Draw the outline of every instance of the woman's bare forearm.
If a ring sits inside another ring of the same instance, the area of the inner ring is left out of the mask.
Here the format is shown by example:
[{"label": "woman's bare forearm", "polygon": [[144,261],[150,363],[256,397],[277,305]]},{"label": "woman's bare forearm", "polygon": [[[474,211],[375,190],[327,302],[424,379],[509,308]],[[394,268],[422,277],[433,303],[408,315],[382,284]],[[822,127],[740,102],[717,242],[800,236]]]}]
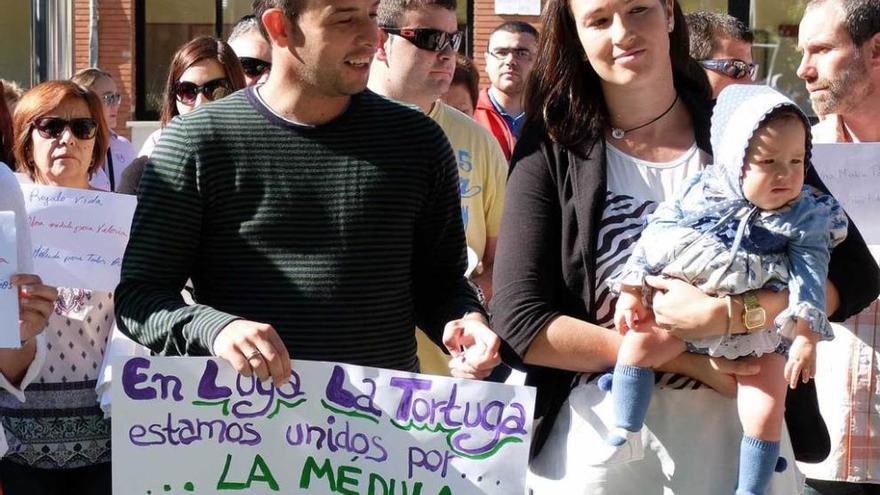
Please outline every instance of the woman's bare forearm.
[{"label": "woman's bare forearm", "polygon": [[602,371],[614,366],[622,338],[617,332],[567,316],[559,316],[549,322],[545,328],[538,333],[525,355],[525,363],[579,372],[593,372]]}]

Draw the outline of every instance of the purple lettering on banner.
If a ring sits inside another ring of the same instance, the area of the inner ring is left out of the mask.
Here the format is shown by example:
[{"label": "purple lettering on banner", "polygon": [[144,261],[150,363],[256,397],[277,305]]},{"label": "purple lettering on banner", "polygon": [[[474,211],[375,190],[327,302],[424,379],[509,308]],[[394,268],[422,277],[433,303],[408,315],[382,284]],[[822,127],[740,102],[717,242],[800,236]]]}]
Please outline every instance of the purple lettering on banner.
[{"label": "purple lettering on banner", "polygon": [[137,357],[128,360],[123,367],[122,378],[123,389],[127,396],[134,400],[148,400],[155,399],[157,395],[156,390],[150,387],[142,388],[138,388],[137,385],[147,381],[147,375],[138,371],[141,369],[148,369],[150,365],[149,359]]},{"label": "purple lettering on banner", "polygon": [[413,390],[430,390],[432,386],[432,382],[430,380],[414,378],[393,377],[390,382],[391,386],[403,389],[403,394],[396,415],[397,421],[408,421],[409,415],[411,408]]},{"label": "purple lettering on banner", "polygon": [[458,421],[453,418],[453,414],[462,408],[456,404],[457,394],[457,384],[453,384],[448,402],[445,404],[444,411],[444,421],[446,426],[453,427],[461,426],[461,421]]},{"label": "purple lettering on banner", "polygon": [[[281,387],[277,388],[277,392],[280,397],[290,400],[306,394],[300,390],[301,386],[301,380],[296,370],[292,371],[290,379],[284,384]],[[291,385],[292,392],[288,394],[283,389],[285,385]]]},{"label": "purple lettering on banner", "polygon": [[215,400],[230,397],[232,394],[231,388],[224,386],[218,386],[216,382],[218,375],[219,368],[216,362],[212,360],[208,360],[198,386],[198,397],[205,400]]},{"label": "purple lettering on banner", "polygon": [[[373,405],[373,400],[376,390],[375,382],[369,378],[363,381],[373,387],[370,395],[363,394],[358,397],[344,388],[346,375],[341,366],[335,365],[325,391],[326,398],[330,401],[345,408],[354,409],[380,417],[382,412]],[[367,403],[362,405],[358,400],[365,399]]]}]

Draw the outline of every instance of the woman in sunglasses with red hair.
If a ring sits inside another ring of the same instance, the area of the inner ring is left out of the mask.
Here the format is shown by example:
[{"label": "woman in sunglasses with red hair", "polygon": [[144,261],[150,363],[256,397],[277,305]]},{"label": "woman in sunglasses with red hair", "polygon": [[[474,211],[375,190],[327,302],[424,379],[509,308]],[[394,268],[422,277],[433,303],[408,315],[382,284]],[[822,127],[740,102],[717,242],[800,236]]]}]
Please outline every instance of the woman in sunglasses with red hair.
[{"label": "woman in sunglasses with red hair", "polygon": [[207,36],[201,36],[190,41],[178,49],[172,60],[167,80],[165,94],[160,116],[160,129],[151,134],[140,150],[139,156],[149,156],[157,143],[162,130],[176,115],[185,115],[204,103],[221,98],[245,87],[245,79],[241,63],[230,46],[222,40]]},{"label": "woman in sunglasses with red hair", "polygon": [[[75,288],[59,288],[45,329],[38,338],[23,338],[23,345],[36,347],[31,363],[10,377],[20,383],[16,390],[5,387],[0,392],[0,422],[9,448],[0,464],[0,477],[5,495],[28,494],[111,494],[110,445],[110,424],[99,407],[95,387],[106,344],[114,319],[113,293]],[[95,93],[69,81],[47,81],[27,92],[17,106],[14,118],[14,151],[18,170],[37,184],[90,190],[89,178],[103,165],[109,144],[109,133],[100,99]]]}]

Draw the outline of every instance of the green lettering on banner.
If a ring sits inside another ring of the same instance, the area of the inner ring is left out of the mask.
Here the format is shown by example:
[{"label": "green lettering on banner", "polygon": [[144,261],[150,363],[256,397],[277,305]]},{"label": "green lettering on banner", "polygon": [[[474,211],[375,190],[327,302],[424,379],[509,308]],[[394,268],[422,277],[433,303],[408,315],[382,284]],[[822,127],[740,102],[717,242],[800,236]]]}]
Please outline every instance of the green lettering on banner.
[{"label": "green lettering on banner", "polygon": [[359,495],[359,491],[350,490],[344,485],[349,484],[356,488],[357,488],[360,479],[347,476],[349,472],[358,475],[362,473],[362,469],[351,466],[339,466],[337,473],[337,485],[336,490],[343,495]]},{"label": "green lettering on banner", "polygon": [[[249,488],[253,481],[260,481],[268,484],[270,489],[274,491],[278,491],[279,487],[270,470],[261,456],[258,453],[255,457],[247,482]],[[257,470],[259,469],[260,473],[261,474],[257,475]]]},{"label": "green lettering on banner", "polygon": [[329,459],[325,459],[324,463],[319,469],[317,464],[313,457],[309,456],[306,461],[302,471],[299,487],[302,488],[309,488],[311,480],[311,473],[314,471],[318,478],[322,478],[325,474],[328,478],[328,483],[331,490],[335,492],[336,490],[336,485],[333,470]]},{"label": "green lettering on banner", "polygon": [[[369,484],[368,495],[385,495],[390,492],[388,492],[388,485],[384,479],[376,473],[371,473],[369,479]],[[377,482],[381,484],[381,491],[376,490],[377,486],[376,485]],[[392,479],[392,494],[394,490],[394,482]]]},{"label": "green lettering on banner", "polygon": [[223,470],[217,485],[217,490],[240,490],[249,489],[254,481],[262,482],[268,484],[269,488],[274,491],[279,491],[279,486],[267,464],[259,454],[255,456],[246,482],[233,482],[227,481],[227,477],[232,459],[232,455],[228,453]]}]

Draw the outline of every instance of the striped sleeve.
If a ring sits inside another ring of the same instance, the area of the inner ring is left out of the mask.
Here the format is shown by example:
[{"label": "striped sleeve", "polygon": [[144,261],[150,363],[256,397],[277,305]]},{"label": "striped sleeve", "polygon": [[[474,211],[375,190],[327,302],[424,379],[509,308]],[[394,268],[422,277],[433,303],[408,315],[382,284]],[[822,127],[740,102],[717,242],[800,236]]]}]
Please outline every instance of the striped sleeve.
[{"label": "striped sleeve", "polygon": [[197,160],[184,123],[178,117],[165,129],[140,182],[137,207],[122,267],[121,280],[116,291],[116,313],[120,329],[131,338],[156,352],[166,355],[211,355],[213,342],[220,330],[237,317],[204,305],[186,305],[180,294],[191,272],[202,230],[203,204],[199,188]]},{"label": "striped sleeve", "polygon": [[445,324],[470,312],[477,312],[487,316],[464,276],[467,264],[465,235],[461,213],[457,164],[453,151],[441,129],[435,126],[437,134],[425,142],[441,143],[437,150],[437,164],[434,168],[434,179],[426,205],[416,224],[416,244],[413,251],[415,258],[415,297],[416,317],[419,327],[442,348],[442,335]]}]

